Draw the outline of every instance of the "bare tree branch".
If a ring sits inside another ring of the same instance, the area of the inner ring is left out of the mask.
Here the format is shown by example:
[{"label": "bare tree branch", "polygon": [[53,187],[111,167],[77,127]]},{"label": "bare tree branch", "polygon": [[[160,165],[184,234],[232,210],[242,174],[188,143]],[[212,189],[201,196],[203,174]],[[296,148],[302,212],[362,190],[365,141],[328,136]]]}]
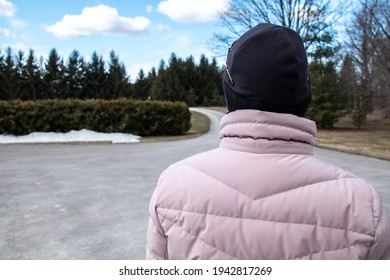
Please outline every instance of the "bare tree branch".
[{"label": "bare tree branch", "polygon": [[[350,1],[340,1],[336,7],[333,7],[330,0],[231,0],[230,5],[227,11],[220,15],[220,24],[227,29],[227,37],[222,34],[215,34],[211,47],[218,53],[218,49],[221,45],[220,43],[229,45],[233,42],[227,42],[226,39],[230,37],[233,41],[249,29],[260,23],[271,23],[281,25],[296,30],[302,37],[307,49],[311,48],[321,39],[322,33],[330,31],[338,20],[344,15]],[[225,39],[222,42],[218,43],[221,38]]]}]

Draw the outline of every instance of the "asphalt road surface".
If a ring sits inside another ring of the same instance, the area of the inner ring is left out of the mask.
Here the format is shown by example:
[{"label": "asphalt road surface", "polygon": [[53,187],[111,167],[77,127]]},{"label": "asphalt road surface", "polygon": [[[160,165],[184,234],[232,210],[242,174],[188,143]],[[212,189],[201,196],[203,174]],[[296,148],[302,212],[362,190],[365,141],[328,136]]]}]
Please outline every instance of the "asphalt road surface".
[{"label": "asphalt road surface", "polygon": [[[194,109],[207,115],[211,120],[211,128],[209,133],[193,139],[167,142],[127,144],[90,144],[72,145],[68,144],[24,145],[0,145],[0,259],[34,259],[38,260],[57,259],[144,259],[149,201],[161,172],[172,163],[191,155],[217,147],[219,142],[219,123],[222,113],[203,109]],[[378,190],[386,207],[390,210],[390,162],[326,150],[316,149],[315,153],[324,160],[343,167],[368,180]]]}]

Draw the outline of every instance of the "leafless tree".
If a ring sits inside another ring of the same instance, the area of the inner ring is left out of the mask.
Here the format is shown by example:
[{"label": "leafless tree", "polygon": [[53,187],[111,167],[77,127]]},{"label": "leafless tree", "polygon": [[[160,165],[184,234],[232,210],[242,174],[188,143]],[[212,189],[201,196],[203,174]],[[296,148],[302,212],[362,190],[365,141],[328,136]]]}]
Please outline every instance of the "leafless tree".
[{"label": "leafless tree", "polygon": [[354,13],[352,23],[347,30],[349,37],[349,49],[353,55],[359,77],[359,85],[362,94],[370,98],[374,109],[386,109],[388,117],[390,114],[390,38],[389,34],[390,24],[390,2],[387,0],[362,0],[360,9]]},{"label": "leafless tree", "polygon": [[387,113],[387,117],[390,118],[390,1],[386,0],[378,0],[378,11],[374,13],[374,17],[375,25],[379,34],[379,39],[376,44],[376,46],[379,50],[379,54],[380,64],[383,71],[380,71],[378,74],[382,82],[380,86],[379,93],[383,98],[380,105],[382,107],[386,107]]},{"label": "leafless tree", "polygon": [[212,49],[219,55],[224,55],[232,42],[245,32],[259,23],[271,23],[281,25],[295,30],[301,35],[305,43],[306,48],[309,48],[321,39],[322,34],[332,28],[334,24],[344,13],[350,0],[340,1],[336,7],[332,5],[330,0],[231,0],[230,5],[227,11],[220,14],[220,23],[228,32],[215,34],[211,43]]}]

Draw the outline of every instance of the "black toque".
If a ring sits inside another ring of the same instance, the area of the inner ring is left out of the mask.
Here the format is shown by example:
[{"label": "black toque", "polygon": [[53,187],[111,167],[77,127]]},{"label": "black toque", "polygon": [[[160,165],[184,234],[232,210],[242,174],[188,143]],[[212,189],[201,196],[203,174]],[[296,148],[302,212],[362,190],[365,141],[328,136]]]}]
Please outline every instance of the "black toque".
[{"label": "black toque", "polygon": [[229,111],[244,109],[255,109],[279,113],[289,113],[302,117],[306,112],[311,100],[310,84],[308,76],[308,65],[306,52],[301,37],[294,31],[288,28],[270,24],[259,24],[242,35],[230,48],[227,56],[226,69],[223,78],[223,87],[227,106]]}]

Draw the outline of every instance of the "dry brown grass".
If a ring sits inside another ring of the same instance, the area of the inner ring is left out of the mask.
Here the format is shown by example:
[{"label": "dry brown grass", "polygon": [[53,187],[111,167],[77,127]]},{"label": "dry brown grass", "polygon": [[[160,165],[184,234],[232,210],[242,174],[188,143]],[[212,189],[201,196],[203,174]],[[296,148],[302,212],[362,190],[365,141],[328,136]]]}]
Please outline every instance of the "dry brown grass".
[{"label": "dry brown grass", "polygon": [[320,147],[328,148],[345,152],[369,156],[383,159],[390,160],[390,119],[376,120],[371,120],[359,130],[352,125],[352,121],[348,118],[344,118],[337,124],[335,129],[329,130],[319,129],[316,139],[316,145]]}]

